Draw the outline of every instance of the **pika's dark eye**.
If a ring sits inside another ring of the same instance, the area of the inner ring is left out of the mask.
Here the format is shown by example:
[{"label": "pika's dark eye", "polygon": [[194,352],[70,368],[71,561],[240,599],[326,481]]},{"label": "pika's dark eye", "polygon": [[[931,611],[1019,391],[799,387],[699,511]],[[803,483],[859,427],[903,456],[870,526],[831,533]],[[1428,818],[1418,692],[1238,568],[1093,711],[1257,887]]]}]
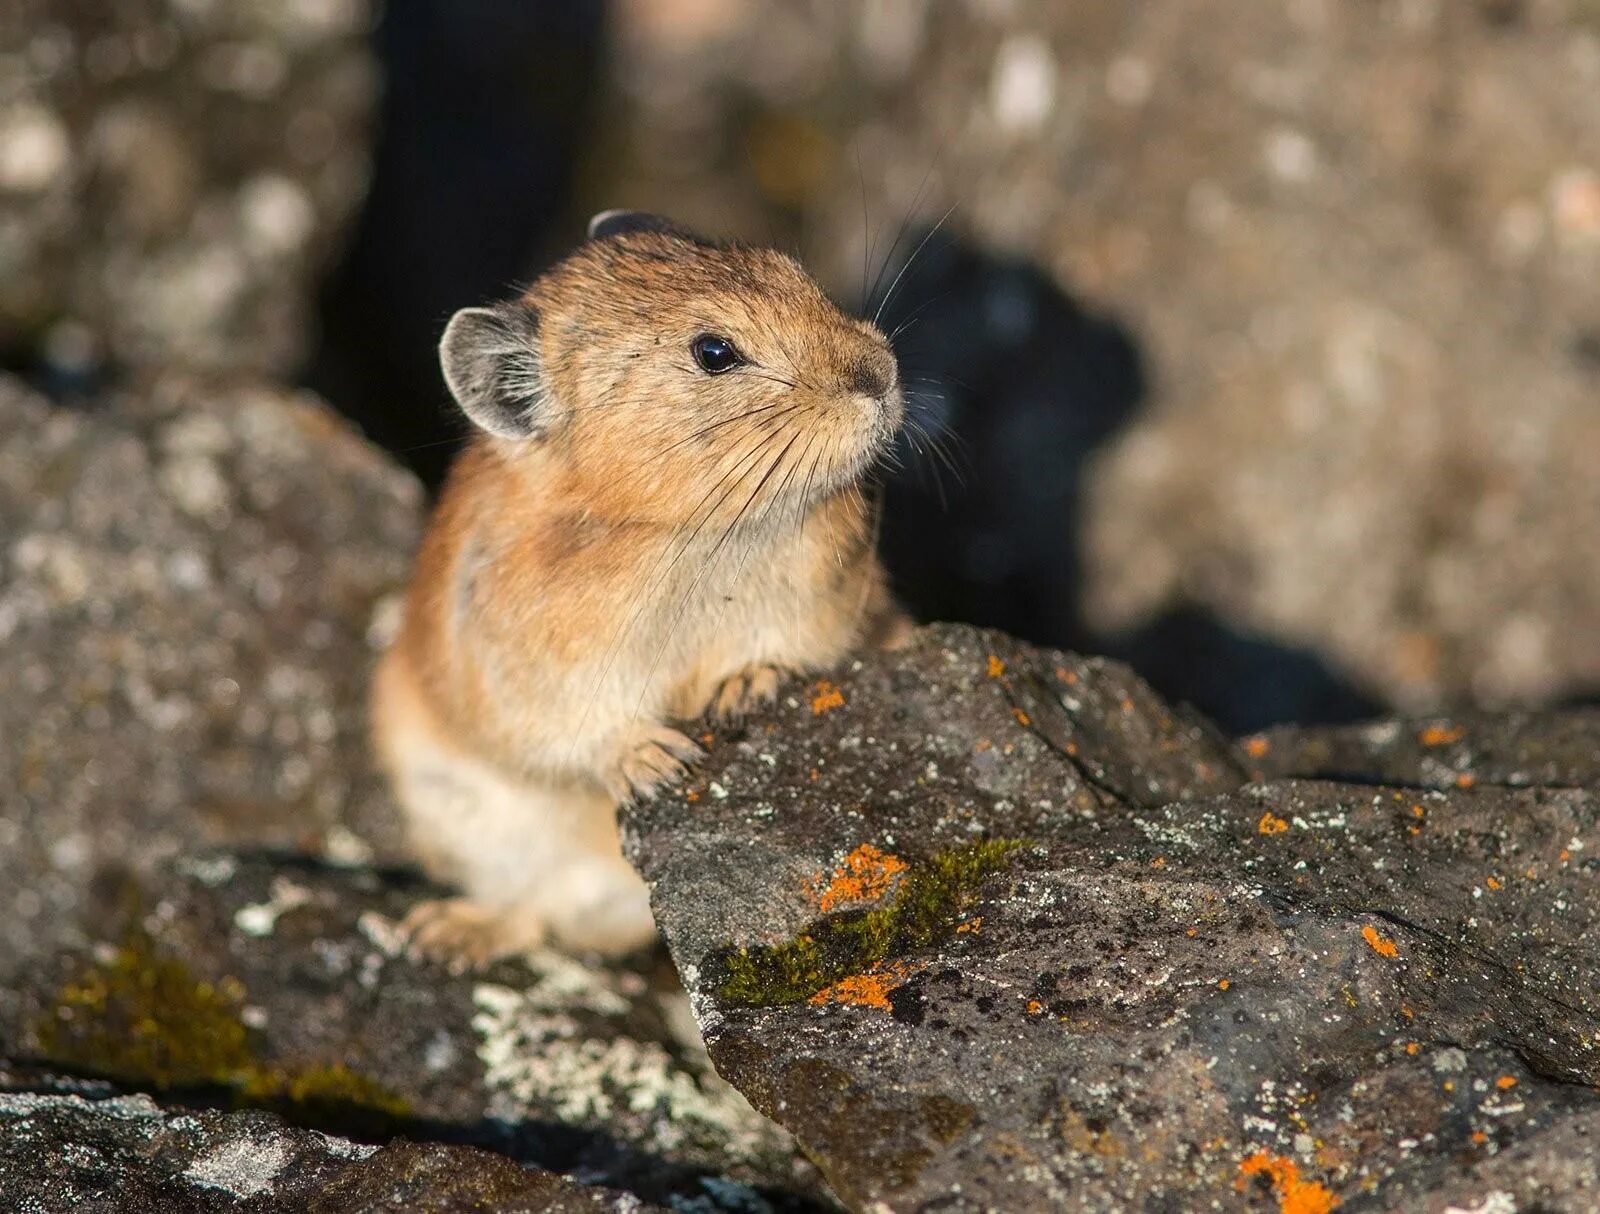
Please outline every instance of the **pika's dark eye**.
[{"label": "pika's dark eye", "polygon": [[714,334],[700,334],[691,343],[691,351],[697,363],[706,373],[714,375],[728,371],[743,361],[738,351],[730,341]]}]

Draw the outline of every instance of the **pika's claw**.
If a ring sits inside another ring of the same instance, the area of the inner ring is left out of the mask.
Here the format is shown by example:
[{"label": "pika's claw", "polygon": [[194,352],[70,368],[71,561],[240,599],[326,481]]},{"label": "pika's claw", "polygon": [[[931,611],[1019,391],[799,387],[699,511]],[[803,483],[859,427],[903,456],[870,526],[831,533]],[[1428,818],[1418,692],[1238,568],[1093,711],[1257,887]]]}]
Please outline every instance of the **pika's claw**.
[{"label": "pika's claw", "polygon": [[652,726],[642,731],[631,749],[626,752],[606,782],[608,791],[619,801],[632,797],[647,800],[661,789],[681,780],[686,773],[688,764],[700,758],[703,752],[699,745],[682,733],[667,726]]},{"label": "pika's claw", "polygon": [[542,943],[547,933],[542,919],[526,907],[495,909],[466,898],[446,898],[420,902],[409,911],[399,926],[410,956],[439,962],[457,975],[482,967],[500,957],[527,951]]},{"label": "pika's claw", "polygon": [[744,668],[726,680],[713,698],[710,710],[712,716],[724,720],[737,720],[760,706],[774,701],[785,672],[776,666],[766,665],[752,665]]}]

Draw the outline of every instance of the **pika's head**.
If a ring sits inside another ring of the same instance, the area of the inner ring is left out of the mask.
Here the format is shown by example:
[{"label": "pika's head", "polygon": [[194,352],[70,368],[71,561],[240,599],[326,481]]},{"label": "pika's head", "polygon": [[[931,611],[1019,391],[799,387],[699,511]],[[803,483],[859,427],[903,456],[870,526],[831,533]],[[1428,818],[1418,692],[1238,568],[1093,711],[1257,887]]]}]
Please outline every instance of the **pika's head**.
[{"label": "pika's head", "polygon": [[540,278],[520,299],[490,307],[463,309],[446,326],[440,351],[445,380],[465,415],[511,452],[544,448],[568,477],[612,496],[608,509],[640,520],[694,524],[793,512],[856,481],[893,438],[903,411],[896,360],[880,331],[834,306],[795,260],[777,251],[706,242],[641,213],[605,212],[591,222],[588,242]]}]

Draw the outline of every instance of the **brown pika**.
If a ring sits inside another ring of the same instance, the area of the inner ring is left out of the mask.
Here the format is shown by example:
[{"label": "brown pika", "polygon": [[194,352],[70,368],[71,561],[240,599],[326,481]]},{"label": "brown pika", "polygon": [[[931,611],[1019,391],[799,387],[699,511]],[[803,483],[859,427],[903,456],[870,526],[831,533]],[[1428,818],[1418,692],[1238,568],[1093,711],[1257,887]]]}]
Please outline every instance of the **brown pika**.
[{"label": "brown pika", "polygon": [[553,940],[567,947],[618,953],[646,944],[655,935],[645,887],[620,854],[615,806],[680,778],[700,748],[671,722],[734,715],[775,694],[783,676],[833,663],[855,646],[893,641],[905,630],[876,557],[862,477],[889,444],[903,417],[897,364],[882,333],[836,308],[794,260],[776,251],[702,241],[651,215],[606,211],[590,224],[590,239],[513,301],[457,312],[440,341],[444,379],[477,433],[454,467],[420,550],[399,636],[378,668],[373,694],[374,745],[404,810],[413,844],[431,875],[460,887],[464,897],[420,904],[404,925],[417,950],[466,964]]}]

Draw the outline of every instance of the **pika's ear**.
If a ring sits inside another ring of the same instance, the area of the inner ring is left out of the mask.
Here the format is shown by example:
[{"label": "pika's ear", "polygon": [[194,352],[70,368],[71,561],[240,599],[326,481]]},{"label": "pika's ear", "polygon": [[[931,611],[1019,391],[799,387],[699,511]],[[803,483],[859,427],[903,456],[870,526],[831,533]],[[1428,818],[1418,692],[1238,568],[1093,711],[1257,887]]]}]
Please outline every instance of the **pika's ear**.
[{"label": "pika's ear", "polygon": [[518,440],[540,437],[551,424],[551,403],[546,387],[538,348],[539,318],[536,309],[517,301],[489,307],[469,307],[456,312],[444,330],[439,349],[442,374],[457,404],[476,425],[499,437]]},{"label": "pika's ear", "polygon": [[659,232],[674,235],[685,235],[679,227],[664,217],[646,212],[621,209],[601,211],[592,217],[588,226],[588,238],[592,240],[601,239],[636,232]]}]

